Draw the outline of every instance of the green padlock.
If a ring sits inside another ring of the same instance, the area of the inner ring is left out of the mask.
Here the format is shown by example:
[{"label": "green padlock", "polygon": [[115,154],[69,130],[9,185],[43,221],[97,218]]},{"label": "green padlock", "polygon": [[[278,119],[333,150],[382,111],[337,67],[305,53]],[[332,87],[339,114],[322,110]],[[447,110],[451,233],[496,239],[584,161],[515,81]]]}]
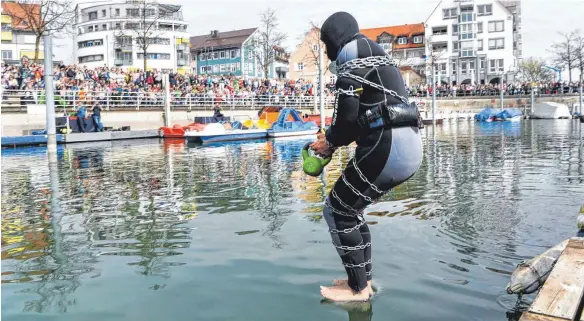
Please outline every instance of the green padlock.
[{"label": "green padlock", "polygon": [[312,143],[308,143],[303,147],[302,151],[303,165],[303,169],[305,173],[311,176],[319,176],[322,172],[325,166],[331,161],[331,157],[322,158],[315,156],[310,156],[308,151]]}]

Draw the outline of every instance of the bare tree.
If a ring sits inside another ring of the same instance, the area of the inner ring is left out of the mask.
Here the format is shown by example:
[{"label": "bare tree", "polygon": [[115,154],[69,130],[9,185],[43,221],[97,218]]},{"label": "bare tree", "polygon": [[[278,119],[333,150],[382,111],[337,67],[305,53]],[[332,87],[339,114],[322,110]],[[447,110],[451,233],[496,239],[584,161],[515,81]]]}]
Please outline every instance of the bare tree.
[{"label": "bare tree", "polygon": [[575,33],[576,35],[574,41],[575,56],[576,58],[575,65],[578,69],[580,73],[580,78],[579,76],[581,86],[582,86],[582,82],[584,78],[584,35],[582,35],[580,30],[576,30]]},{"label": "bare tree", "polygon": [[26,30],[33,32],[35,36],[35,51],[34,62],[38,62],[39,48],[41,37],[47,32],[54,32],[58,35],[64,33],[73,31],[71,27],[73,23],[75,15],[75,11],[72,0],[38,0],[40,1],[28,2],[24,1],[14,2],[4,8],[7,9],[2,13],[9,16],[13,21],[13,25]]},{"label": "bare tree", "polygon": [[553,53],[553,63],[558,66],[563,67],[568,69],[569,77],[569,81],[572,82],[572,71],[575,67],[577,58],[575,46],[575,42],[578,34],[574,31],[567,33],[559,33],[562,37],[562,41],[553,44],[550,51]]},{"label": "bare tree", "polygon": [[[439,61],[444,53],[444,50],[437,50],[434,46],[432,42],[432,36],[426,37],[425,44],[426,52],[425,65],[430,67],[429,73],[425,73],[431,77],[436,73],[438,65],[438,59]],[[437,80],[436,78],[432,86],[436,85],[435,83]]]},{"label": "bare tree", "polygon": [[126,9],[126,17],[123,21],[124,25],[117,29],[115,33],[116,41],[119,44],[124,41],[124,38],[129,38],[130,43],[135,42],[143,56],[143,68],[146,72],[147,66],[148,47],[153,44],[166,44],[171,45],[171,43],[167,43],[165,39],[159,38],[167,29],[172,31],[172,26],[166,27],[160,26],[159,21],[164,18],[177,13],[181,7],[177,6],[167,5],[162,5],[155,1],[145,1],[135,1],[134,6]]},{"label": "bare tree", "polygon": [[270,8],[260,14],[261,27],[259,30],[259,36],[251,41],[252,52],[255,58],[257,59],[260,69],[264,71],[264,76],[268,78],[270,67],[274,61],[275,57],[275,52],[274,48],[279,47],[283,47],[281,43],[286,39],[287,35],[278,31],[278,20],[276,16],[275,11]]},{"label": "bare tree", "polygon": [[[310,67],[314,66],[319,71],[321,67],[320,65],[319,54],[324,48],[324,44],[320,39],[320,30],[319,23],[312,21],[310,23],[310,28],[304,36],[305,41],[305,45],[309,49],[301,60],[306,67]],[[326,69],[330,62],[329,61],[328,57],[325,56],[323,60],[323,65],[322,67]]]},{"label": "bare tree", "polygon": [[530,57],[522,60],[519,64],[518,69],[519,78],[524,81],[531,82],[535,82],[550,81],[553,79],[553,75],[552,71],[544,67],[547,63],[545,61],[534,57]]}]

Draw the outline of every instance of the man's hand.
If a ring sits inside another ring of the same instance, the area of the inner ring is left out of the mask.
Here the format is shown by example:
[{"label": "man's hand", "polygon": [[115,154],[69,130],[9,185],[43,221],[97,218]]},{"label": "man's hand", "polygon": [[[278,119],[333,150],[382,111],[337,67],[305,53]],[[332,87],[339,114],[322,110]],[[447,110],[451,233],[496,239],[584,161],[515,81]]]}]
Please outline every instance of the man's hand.
[{"label": "man's hand", "polygon": [[334,152],[334,150],[330,149],[328,145],[326,143],[326,138],[324,134],[323,133],[319,133],[317,137],[317,141],[311,144],[310,147],[317,155],[324,157],[330,157]]}]

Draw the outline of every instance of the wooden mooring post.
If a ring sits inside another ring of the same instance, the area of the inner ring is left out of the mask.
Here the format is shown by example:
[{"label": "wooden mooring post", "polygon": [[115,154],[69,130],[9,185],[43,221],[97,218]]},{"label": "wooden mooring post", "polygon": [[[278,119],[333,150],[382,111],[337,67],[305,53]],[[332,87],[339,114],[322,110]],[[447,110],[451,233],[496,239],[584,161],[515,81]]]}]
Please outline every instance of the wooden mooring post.
[{"label": "wooden mooring post", "polygon": [[521,316],[520,321],[584,321],[583,309],[584,301],[584,238],[580,237],[575,237],[570,239],[566,247],[559,258],[546,281],[539,292],[530,308]]}]

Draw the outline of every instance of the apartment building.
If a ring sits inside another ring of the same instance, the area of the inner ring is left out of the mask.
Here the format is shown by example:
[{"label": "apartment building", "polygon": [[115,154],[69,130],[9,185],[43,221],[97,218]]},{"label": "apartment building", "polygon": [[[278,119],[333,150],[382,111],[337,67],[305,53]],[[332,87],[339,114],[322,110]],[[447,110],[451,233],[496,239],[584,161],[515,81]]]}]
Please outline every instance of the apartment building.
[{"label": "apartment building", "polygon": [[[23,59],[27,59],[32,62],[35,56],[35,48],[36,36],[34,32],[27,28],[27,24],[22,21],[27,16],[24,12],[20,4],[14,1],[2,1],[1,6],[2,10],[1,19],[1,52],[2,62],[8,64],[19,64]],[[38,50],[38,62],[41,63],[44,61],[44,50],[43,41],[41,37]],[[26,6],[37,6],[40,15],[40,5],[30,4]]]}]

